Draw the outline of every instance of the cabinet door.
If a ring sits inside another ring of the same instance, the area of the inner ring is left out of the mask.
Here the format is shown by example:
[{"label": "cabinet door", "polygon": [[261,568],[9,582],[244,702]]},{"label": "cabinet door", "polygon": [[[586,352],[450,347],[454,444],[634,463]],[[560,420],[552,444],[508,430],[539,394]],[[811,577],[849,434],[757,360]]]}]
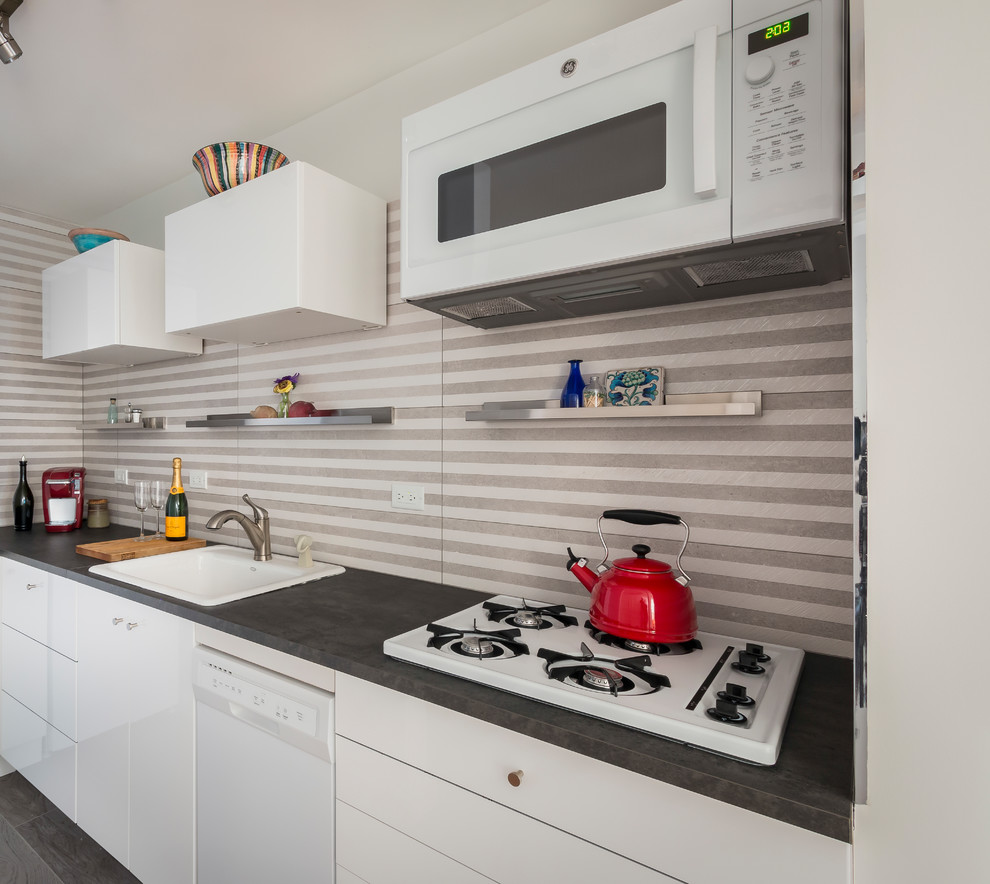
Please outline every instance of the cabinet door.
[{"label": "cabinet door", "polygon": [[179,618],[89,587],[79,586],[79,825],[145,883],[153,884],[194,880],[194,737],[191,662],[194,626]]},{"label": "cabinet door", "polygon": [[125,600],[80,584],[78,590],[79,663],[77,673],[78,701],[78,824],[121,863],[128,865],[129,722],[127,649],[129,634],[127,629],[132,605]]},{"label": "cabinet door", "polygon": [[165,328],[171,333],[191,332],[218,340],[247,343],[283,341],[386,324],[385,234],[386,207],[384,201],[306,163],[295,162],[165,217]]},{"label": "cabinet door", "polygon": [[75,586],[73,582],[37,568],[4,558],[0,564],[2,569],[3,595],[2,620],[20,632],[72,659],[76,659],[76,607]]},{"label": "cabinet door", "polygon": [[3,690],[71,739],[76,739],[76,662],[5,625],[2,631]]},{"label": "cabinet door", "polygon": [[105,244],[45,269],[42,274],[43,288],[43,358],[53,358],[82,351],[104,347],[117,343],[117,326],[116,245]]},{"label": "cabinet door", "polygon": [[194,702],[192,692],[192,652],[194,644],[194,625],[186,620],[143,606],[133,606],[128,644],[130,735],[130,819],[129,868],[145,884],[166,884],[195,880],[194,822]]},{"label": "cabinet door", "polygon": [[[544,884],[549,881],[596,881],[629,884],[661,884],[675,879],[570,834],[340,736],[336,741],[338,799],[458,863],[503,884]],[[346,867],[355,868],[361,858],[359,848],[338,839],[339,862]],[[409,879],[402,875],[396,878],[380,864],[381,876],[367,878],[373,884]],[[363,865],[356,873],[366,878]],[[448,878],[451,882],[471,879]]]},{"label": "cabinet door", "polygon": [[164,252],[131,242],[113,241],[43,270],[43,358],[72,362],[125,365],[158,361],[202,352],[202,340],[184,335],[167,335],[164,328]]},{"label": "cabinet door", "polygon": [[4,691],[0,696],[0,752],[7,761],[72,820],[76,820],[76,744],[50,724],[39,717]]},{"label": "cabinet door", "polygon": [[337,801],[336,843],[338,852],[337,884],[349,881],[382,884],[401,881],[405,884],[490,884],[491,880],[344,802]]}]

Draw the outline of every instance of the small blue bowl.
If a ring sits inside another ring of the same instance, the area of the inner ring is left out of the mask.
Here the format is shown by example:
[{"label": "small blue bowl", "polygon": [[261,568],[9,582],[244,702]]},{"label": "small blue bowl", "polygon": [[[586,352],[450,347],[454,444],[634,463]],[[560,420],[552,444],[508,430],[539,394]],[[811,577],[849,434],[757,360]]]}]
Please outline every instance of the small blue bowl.
[{"label": "small blue bowl", "polygon": [[102,244],[113,240],[130,241],[128,237],[120,233],[111,230],[87,228],[77,228],[69,231],[68,236],[80,254]]}]

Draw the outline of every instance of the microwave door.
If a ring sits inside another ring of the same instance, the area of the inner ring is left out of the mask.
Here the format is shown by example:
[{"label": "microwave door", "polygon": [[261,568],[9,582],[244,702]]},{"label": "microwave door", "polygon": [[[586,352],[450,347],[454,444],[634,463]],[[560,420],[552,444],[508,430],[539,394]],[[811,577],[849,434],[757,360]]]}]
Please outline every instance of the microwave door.
[{"label": "microwave door", "polygon": [[657,103],[566,132],[441,174],[437,186],[437,240],[442,243],[543,220],[661,190],[666,184],[666,102]]},{"label": "microwave door", "polygon": [[[703,16],[674,6],[644,20],[620,42],[621,52],[609,46],[608,35],[531,66],[404,120],[402,295],[408,299],[482,288],[728,243],[730,239],[731,36],[728,3],[707,2]],[[576,58],[572,81],[562,87],[558,68]]]}]

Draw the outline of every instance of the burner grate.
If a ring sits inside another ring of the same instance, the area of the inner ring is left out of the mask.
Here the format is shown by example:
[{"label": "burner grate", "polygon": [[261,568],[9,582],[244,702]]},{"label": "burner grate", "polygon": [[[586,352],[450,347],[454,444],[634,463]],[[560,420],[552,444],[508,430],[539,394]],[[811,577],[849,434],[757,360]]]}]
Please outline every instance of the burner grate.
[{"label": "burner grate", "polygon": [[519,629],[508,629],[492,631],[478,630],[476,622],[473,630],[461,630],[431,622],[425,627],[431,635],[426,646],[481,661],[502,658],[511,658],[529,654],[528,645],[515,640],[522,634]]},{"label": "burner grate", "polygon": [[500,622],[511,622],[514,626],[525,629],[545,629],[554,628],[555,624],[559,627],[578,626],[578,619],[567,614],[565,605],[536,605],[529,603],[524,599],[520,599],[521,606],[514,606],[491,601],[484,602],[482,607],[487,611],[489,620]]},{"label": "burner grate", "polygon": [[620,659],[598,657],[582,642],[580,655],[567,654],[542,647],[536,654],[545,661],[544,669],[549,679],[558,681],[589,691],[609,693],[613,696],[655,693],[662,688],[671,686],[669,678],[665,675],[646,670],[651,664],[649,656],[644,655]]},{"label": "burner grate", "polygon": [[661,655],[669,654],[674,656],[689,654],[696,650],[704,650],[701,642],[696,638],[681,642],[672,642],[668,643],[639,641],[616,636],[594,627],[590,621],[585,621],[585,627],[589,632],[590,637],[602,644],[644,654]]}]

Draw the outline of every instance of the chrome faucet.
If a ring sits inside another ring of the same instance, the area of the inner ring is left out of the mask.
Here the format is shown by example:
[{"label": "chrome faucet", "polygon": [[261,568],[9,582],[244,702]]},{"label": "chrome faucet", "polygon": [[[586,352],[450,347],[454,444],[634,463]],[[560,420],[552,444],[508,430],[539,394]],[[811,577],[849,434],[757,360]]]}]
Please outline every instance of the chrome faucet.
[{"label": "chrome faucet", "polygon": [[254,521],[236,510],[223,510],[213,515],[206,523],[206,529],[218,529],[229,520],[233,520],[239,523],[245,531],[254,549],[254,561],[270,561],[272,558],[268,511],[254,504],[246,493],[241,498],[253,509]]}]

